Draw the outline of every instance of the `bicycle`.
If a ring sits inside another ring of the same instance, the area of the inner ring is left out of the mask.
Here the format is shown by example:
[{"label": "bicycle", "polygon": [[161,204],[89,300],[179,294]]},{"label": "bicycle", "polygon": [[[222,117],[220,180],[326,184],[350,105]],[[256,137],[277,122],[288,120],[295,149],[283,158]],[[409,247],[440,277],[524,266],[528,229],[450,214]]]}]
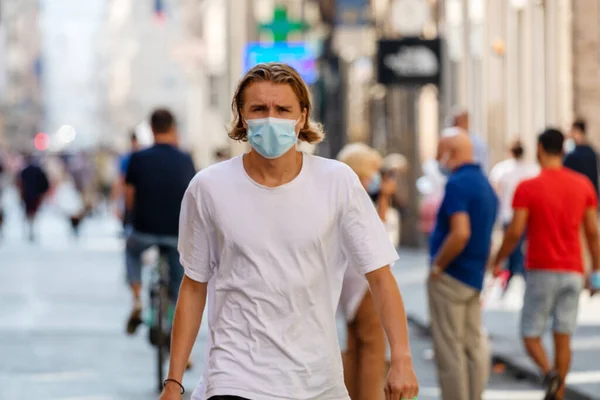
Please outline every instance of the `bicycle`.
[{"label": "bicycle", "polygon": [[157,375],[158,383],[157,387],[159,394],[162,390],[165,377],[164,372],[164,365],[170,349],[170,337],[173,315],[173,305],[169,295],[169,268],[167,256],[167,248],[159,245],[159,256],[158,261],[151,270],[149,290],[150,298],[147,322],[149,326],[149,340],[152,345],[156,347],[157,354]]}]

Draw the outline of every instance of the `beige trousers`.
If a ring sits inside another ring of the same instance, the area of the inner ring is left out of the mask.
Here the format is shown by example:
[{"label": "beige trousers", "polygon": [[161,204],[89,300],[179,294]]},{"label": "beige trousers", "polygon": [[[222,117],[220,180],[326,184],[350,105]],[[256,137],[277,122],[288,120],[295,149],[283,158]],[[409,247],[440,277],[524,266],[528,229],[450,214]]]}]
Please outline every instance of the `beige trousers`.
[{"label": "beige trousers", "polygon": [[428,280],[428,293],[432,335],[439,382],[443,400],[481,400],[483,391],[487,385],[491,367],[491,362],[487,337],[482,333],[481,324],[480,292],[446,274],[442,274],[437,280]]}]

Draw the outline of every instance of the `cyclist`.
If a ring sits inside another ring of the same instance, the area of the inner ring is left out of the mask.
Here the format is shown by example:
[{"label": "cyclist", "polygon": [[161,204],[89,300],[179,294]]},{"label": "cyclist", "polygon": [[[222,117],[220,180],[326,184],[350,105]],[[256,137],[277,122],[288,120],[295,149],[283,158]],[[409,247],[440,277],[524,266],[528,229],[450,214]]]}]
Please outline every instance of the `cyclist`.
[{"label": "cyclist", "polygon": [[141,304],[140,300],[141,284],[142,253],[150,247],[159,246],[169,249],[167,256],[169,267],[169,294],[174,305],[183,276],[183,269],[179,261],[179,254],[177,248],[180,206],[185,192],[196,171],[191,157],[178,149],[178,137],[175,119],[171,112],[165,109],[158,109],[151,114],[150,122],[154,137],[154,145],[147,149],[133,153],[130,158],[125,179],[126,208],[131,217],[133,230],[126,240],[126,256],[127,278],[133,294],[133,308],[127,323],[127,334],[134,334],[141,323]]}]

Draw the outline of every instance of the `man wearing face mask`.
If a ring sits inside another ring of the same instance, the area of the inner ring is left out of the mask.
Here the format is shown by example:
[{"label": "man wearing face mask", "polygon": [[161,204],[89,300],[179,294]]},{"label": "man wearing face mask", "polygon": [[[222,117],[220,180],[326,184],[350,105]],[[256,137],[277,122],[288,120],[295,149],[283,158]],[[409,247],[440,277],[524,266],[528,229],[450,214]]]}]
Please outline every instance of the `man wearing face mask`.
[{"label": "man wearing face mask", "polygon": [[310,120],[311,102],[308,87],[294,68],[280,63],[266,63],[253,68],[241,79],[232,103],[233,120],[230,138],[250,142],[251,149],[248,153],[211,166],[198,173],[189,186],[182,203],[179,248],[185,272],[175,313],[169,374],[160,400],[180,400],[184,389],[181,383],[185,365],[197,336],[207,299],[209,340],[203,379],[192,395],[192,400],[255,399],[275,400],[304,399],[350,400],[345,385],[335,316],[345,270],[349,266],[367,278],[374,304],[390,343],[392,359],[384,389],[388,400],[412,399],[418,395],[418,386],[411,359],[405,311],[397,284],[389,266],[398,258],[373,205],[357,175],[343,163],[306,154],[296,149],[297,140],[318,143],[324,137],[321,128]]},{"label": "man wearing face mask", "polygon": [[432,335],[439,381],[443,400],[480,400],[488,379],[490,360],[487,351],[487,340],[481,330],[480,294],[491,245],[491,237],[498,206],[498,199],[479,165],[474,163],[472,142],[463,129],[451,128],[443,132],[438,149],[438,160],[440,167],[448,177],[443,200],[439,210],[435,228],[430,239],[431,270],[428,282],[428,293]]}]

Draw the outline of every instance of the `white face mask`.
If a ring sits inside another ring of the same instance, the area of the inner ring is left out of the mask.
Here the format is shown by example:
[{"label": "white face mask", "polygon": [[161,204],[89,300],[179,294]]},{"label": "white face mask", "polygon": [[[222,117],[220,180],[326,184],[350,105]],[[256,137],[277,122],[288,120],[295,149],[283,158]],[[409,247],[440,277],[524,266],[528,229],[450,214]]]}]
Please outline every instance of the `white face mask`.
[{"label": "white face mask", "polygon": [[575,149],[576,145],[575,141],[573,138],[569,138],[564,142],[563,149],[565,153],[569,153],[573,151]]}]

